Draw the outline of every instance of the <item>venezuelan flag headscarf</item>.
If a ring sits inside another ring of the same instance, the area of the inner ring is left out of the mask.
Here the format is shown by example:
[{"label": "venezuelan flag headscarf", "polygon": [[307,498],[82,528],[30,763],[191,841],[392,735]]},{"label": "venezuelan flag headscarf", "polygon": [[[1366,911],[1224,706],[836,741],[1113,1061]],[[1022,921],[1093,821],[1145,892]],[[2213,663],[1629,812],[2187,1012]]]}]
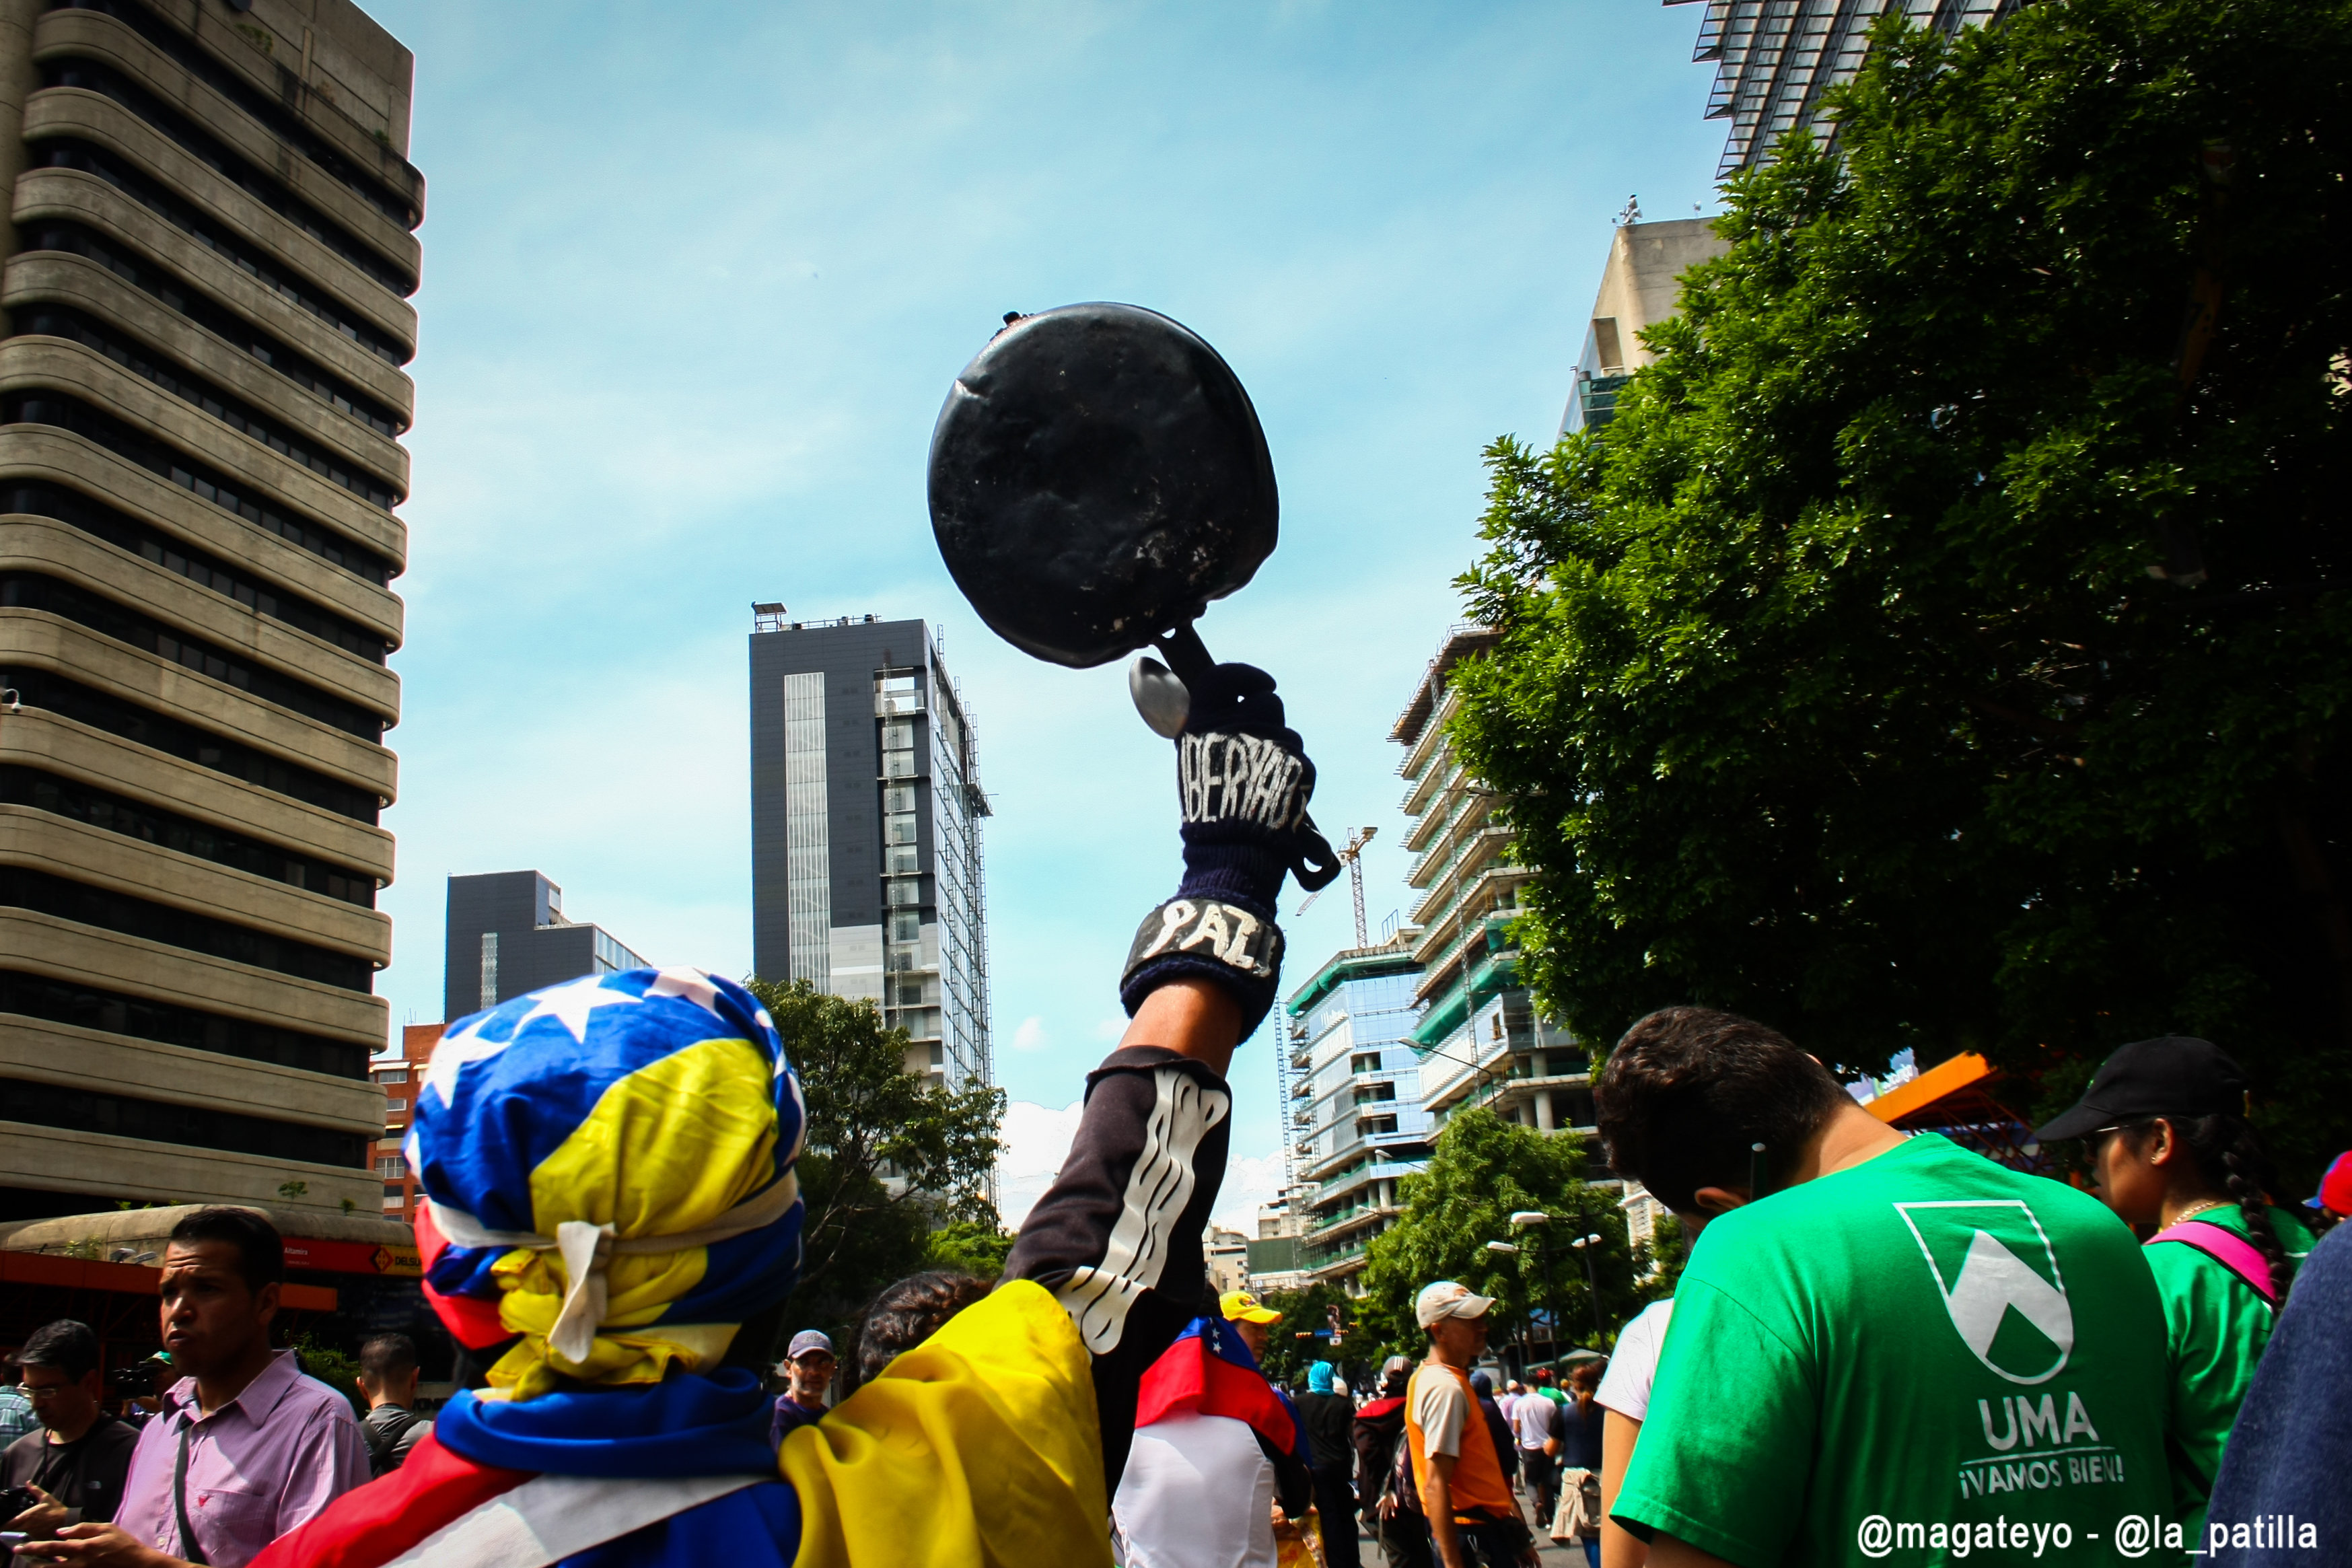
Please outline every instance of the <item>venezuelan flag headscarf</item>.
[{"label": "venezuelan flag headscarf", "polygon": [[425,1196],[416,1223],[428,1298],[457,1340],[475,1350],[522,1336],[489,1371],[490,1396],[527,1400],[572,1380],[608,1385],[658,1384],[673,1363],[692,1372],[717,1364],[743,1319],[789,1295],[800,1263],[803,1209],[793,1172],[805,1125],[801,1091],[767,1013],[742,987],[698,970],[676,968],[610,973],[535,992],[457,1023],[439,1043],[417,1092],[406,1152]]}]

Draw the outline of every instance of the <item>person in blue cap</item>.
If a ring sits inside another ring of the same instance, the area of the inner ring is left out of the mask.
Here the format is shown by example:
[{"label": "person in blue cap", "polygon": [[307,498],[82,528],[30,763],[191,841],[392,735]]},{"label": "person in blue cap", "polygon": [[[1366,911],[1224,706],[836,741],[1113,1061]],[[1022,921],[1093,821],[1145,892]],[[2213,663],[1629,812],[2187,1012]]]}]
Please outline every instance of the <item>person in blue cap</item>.
[{"label": "person in blue cap", "polygon": [[828,1409],[828,1393],[837,1370],[837,1360],[831,1338],[820,1330],[809,1329],[794,1333],[775,1373],[788,1384],[772,1406],[770,1439],[779,1447],[791,1431],[820,1420]]}]

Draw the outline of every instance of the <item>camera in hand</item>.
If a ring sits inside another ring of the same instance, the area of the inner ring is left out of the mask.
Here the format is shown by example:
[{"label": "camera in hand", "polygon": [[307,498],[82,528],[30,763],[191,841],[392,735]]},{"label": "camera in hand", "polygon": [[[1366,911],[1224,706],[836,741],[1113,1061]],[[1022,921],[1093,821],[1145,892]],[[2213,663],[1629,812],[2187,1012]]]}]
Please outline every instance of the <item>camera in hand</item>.
[{"label": "camera in hand", "polygon": [[31,1487],[21,1487],[0,1488],[0,1524],[8,1523],[27,1510],[37,1506],[40,1500]]}]

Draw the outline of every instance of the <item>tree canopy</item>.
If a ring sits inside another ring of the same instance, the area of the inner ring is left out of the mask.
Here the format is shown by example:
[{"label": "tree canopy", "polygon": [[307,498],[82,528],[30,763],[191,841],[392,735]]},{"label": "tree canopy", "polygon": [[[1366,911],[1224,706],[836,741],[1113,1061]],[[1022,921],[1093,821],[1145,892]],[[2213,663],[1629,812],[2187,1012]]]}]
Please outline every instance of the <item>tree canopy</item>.
[{"label": "tree canopy", "polygon": [[[1378,1363],[1365,1359],[1376,1348],[1370,1340],[1354,1334],[1356,1305],[1342,1288],[1328,1282],[1317,1282],[1301,1290],[1272,1292],[1262,1299],[1264,1305],[1283,1314],[1281,1322],[1270,1326],[1268,1351],[1259,1364],[1270,1382],[1295,1390],[1303,1386],[1312,1363],[1326,1360],[1359,1391],[1369,1391],[1372,1380],[1368,1374]],[[1311,1336],[1329,1329],[1329,1309],[1339,1308],[1344,1332],[1341,1345],[1335,1351],[1328,1339]]]},{"label": "tree canopy", "polygon": [[1873,1068],[1906,1046],[1925,1063],[1974,1048],[2063,1094],[2114,1044],[2170,1031],[2207,1035],[2241,1058],[2296,1173],[2352,1133],[2352,918],[2347,918],[2347,700],[2352,697],[2352,579],[2343,501],[2352,472],[2352,5],[2342,0],[2064,0],[1948,38],[1883,20],[1861,77],[1836,94],[1836,153],[1791,136],[1774,163],[1727,185],[1728,253],[1687,276],[1680,316],[1643,337],[1659,357],[1621,393],[1613,423],[1538,452],[1506,438],[1489,448],[1488,553],[1463,581],[1474,613],[1504,632],[1495,656],[1460,668],[1456,745],[1503,792],[1521,858],[1539,871],[1519,933],[1542,1004],[1601,1047],[1653,1006],[1696,1000],[1765,1018],[1834,1063]]},{"label": "tree canopy", "polygon": [[[1490,1344],[1499,1355],[1511,1339],[1534,1340],[1539,1360],[1553,1348],[1549,1326],[1535,1326],[1536,1314],[1557,1311],[1560,1349],[1591,1342],[1594,1311],[1582,1262],[1568,1245],[1576,1237],[1598,1232],[1595,1265],[1603,1331],[1610,1339],[1646,1298],[1635,1286],[1637,1265],[1614,1194],[1586,1184],[1581,1138],[1571,1131],[1547,1134],[1502,1119],[1485,1107],[1455,1111],[1441,1131],[1425,1171],[1402,1179],[1397,1192],[1404,1211],[1393,1226],[1369,1244],[1357,1320],[1381,1348],[1362,1352],[1374,1363],[1390,1352],[1421,1356],[1427,1343],[1412,1313],[1415,1295],[1429,1282],[1451,1279],[1497,1300]],[[1551,1216],[1546,1225],[1514,1230],[1510,1215],[1532,1210]],[[1488,1251],[1492,1240],[1520,1245],[1517,1256]]]},{"label": "tree canopy", "polygon": [[745,983],[769,1012],[800,1080],[807,1111],[807,1146],[796,1167],[805,1208],[803,1267],[790,1310],[791,1326],[824,1328],[844,1344],[843,1333],[881,1288],[910,1273],[942,1266],[991,1274],[1002,1267],[998,1218],[987,1192],[1005,1101],[1003,1090],[978,1084],[952,1089],[906,1069],[907,1033],[885,1027],[876,1006],[818,992],[806,980],[780,984],[754,979]]}]

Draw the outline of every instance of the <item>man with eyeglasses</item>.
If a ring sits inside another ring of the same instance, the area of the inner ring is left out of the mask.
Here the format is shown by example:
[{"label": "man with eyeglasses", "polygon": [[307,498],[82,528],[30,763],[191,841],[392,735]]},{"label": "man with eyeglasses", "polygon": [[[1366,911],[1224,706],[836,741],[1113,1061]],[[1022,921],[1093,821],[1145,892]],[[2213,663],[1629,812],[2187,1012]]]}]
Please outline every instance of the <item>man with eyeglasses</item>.
[{"label": "man with eyeglasses", "polygon": [[23,1370],[23,1386],[40,1425],[0,1451],[0,1487],[29,1489],[37,1500],[8,1521],[8,1529],[44,1534],[75,1522],[110,1521],[120,1501],[138,1435],[134,1428],[102,1411],[98,1338],[87,1325],[65,1319],[37,1330],[11,1361]]},{"label": "man with eyeglasses", "polygon": [[56,1539],[26,1542],[17,1557],[94,1568],[244,1568],[276,1538],[320,1513],[334,1499],[368,1480],[368,1454],[350,1400],[300,1373],[294,1352],[269,1344],[284,1273],[283,1240],[268,1219],[252,1209],[207,1206],[183,1216],[167,1239],[160,1279],[160,1328],[179,1380],[164,1393],[164,1411],[139,1433],[121,1504],[110,1520],[59,1526]]}]

